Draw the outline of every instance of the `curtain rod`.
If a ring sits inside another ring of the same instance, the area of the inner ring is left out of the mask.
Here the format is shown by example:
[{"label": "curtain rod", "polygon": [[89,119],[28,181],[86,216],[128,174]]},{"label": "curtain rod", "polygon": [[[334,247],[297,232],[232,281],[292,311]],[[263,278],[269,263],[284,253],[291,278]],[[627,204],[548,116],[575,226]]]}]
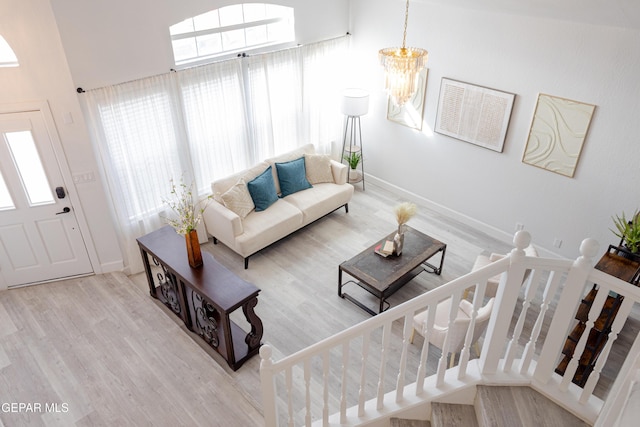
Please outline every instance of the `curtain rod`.
[{"label": "curtain rod", "polygon": [[[298,48],[305,46],[326,42],[339,39],[346,36],[350,36],[352,34],[350,32],[346,32],[345,36],[340,36],[334,37],[311,43],[305,44],[298,44],[295,46],[282,49],[278,49],[259,53],[253,56],[269,54],[276,52],[280,52]],[[229,58],[217,61],[213,61],[205,64],[201,64],[195,65],[191,67],[182,68],[180,71],[211,65],[213,63],[221,63],[221,62],[237,60],[237,58],[246,58],[251,56],[245,52],[240,52],[242,53],[238,53],[236,57]],[[157,77],[165,75],[169,73],[160,73],[155,75],[127,81],[119,83],[113,85],[120,85],[129,83],[147,78]],[[86,92],[82,87],[78,87],[75,91],[79,94],[86,93]],[[178,71],[172,67],[169,72],[170,73]]]}]

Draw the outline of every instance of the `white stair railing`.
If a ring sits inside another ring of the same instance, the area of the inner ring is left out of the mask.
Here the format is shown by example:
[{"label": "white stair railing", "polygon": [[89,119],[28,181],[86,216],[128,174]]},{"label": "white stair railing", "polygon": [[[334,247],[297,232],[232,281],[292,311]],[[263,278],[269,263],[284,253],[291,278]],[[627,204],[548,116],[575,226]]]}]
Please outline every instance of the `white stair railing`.
[{"label": "white stair railing", "polygon": [[[393,308],[283,359],[274,362],[269,344],[260,349],[264,417],[266,426],[293,425],[352,426],[370,424],[478,384],[528,384],[589,423],[615,422],[615,409],[622,406],[618,396],[610,396],[607,403],[593,394],[603,368],[634,303],[640,301],[640,289],[592,268],[598,244],[588,238],[581,246],[581,256],[575,261],[527,257],[523,250],[531,241],[527,232],[518,232],[514,238],[515,249],[508,256]],[[447,338],[442,352],[428,344],[430,330],[433,326],[435,309],[439,302],[452,297],[450,321],[454,320],[458,302],[467,288],[474,290],[473,313],[457,366],[447,369]],[[584,388],[572,383],[578,360],[585,347],[588,333],[610,292],[624,297],[611,331]],[[600,290],[592,306],[585,331],[575,349],[575,353],[563,377],[555,372],[568,334],[577,322],[574,318],[583,295],[595,282]],[[498,274],[502,275],[479,357],[471,352],[476,312],[483,305],[485,285],[488,279]],[[612,389],[617,390],[628,387],[629,381],[622,378],[635,372],[629,358],[635,361],[640,357],[640,344],[635,340]],[[414,315],[424,309],[428,310],[422,342],[409,343]]]}]

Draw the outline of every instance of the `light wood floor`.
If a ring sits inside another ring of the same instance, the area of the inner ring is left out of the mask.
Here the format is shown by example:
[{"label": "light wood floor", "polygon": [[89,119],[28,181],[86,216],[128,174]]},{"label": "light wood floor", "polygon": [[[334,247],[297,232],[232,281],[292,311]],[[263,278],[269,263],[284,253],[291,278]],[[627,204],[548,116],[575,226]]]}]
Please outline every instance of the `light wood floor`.
[{"label": "light wood floor", "polygon": [[[128,277],[114,273],[0,292],[0,404],[41,403],[42,412],[22,412],[0,411],[0,425],[13,426],[68,425],[241,426],[262,425],[258,355],[234,372],[216,355],[191,337],[176,317],[150,297],[144,274]],[[403,200],[369,183],[366,192],[357,189],[347,215],[343,208],[253,256],[248,270],[244,270],[242,259],[223,245],[207,243],[203,247],[229,268],[261,289],[256,312],[264,322],[263,342],[272,345],[277,360],[370,317],[352,303],[337,297],[337,266],[395,229],[394,206]],[[397,304],[467,273],[479,253],[507,252],[512,246],[420,206],[418,215],[409,222],[411,226],[448,244],[443,273],[439,276],[423,273],[393,296],[390,301]],[[58,404],[59,413],[45,412],[45,404]],[[363,292],[359,297],[375,306],[375,301]]]}]

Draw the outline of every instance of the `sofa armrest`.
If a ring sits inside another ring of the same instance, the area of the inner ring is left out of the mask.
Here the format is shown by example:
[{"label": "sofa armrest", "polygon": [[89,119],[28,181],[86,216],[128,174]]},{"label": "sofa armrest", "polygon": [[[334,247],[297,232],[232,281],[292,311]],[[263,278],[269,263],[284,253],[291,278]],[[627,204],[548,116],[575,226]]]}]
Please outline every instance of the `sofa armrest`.
[{"label": "sofa armrest", "polygon": [[331,164],[332,173],[334,178],[334,182],[337,184],[346,184],[347,182],[348,170],[347,166],[332,159]]},{"label": "sofa armrest", "polygon": [[208,234],[220,240],[226,244],[231,245],[235,242],[235,237],[243,233],[243,228],[241,218],[235,213],[216,201],[212,201],[207,207],[203,213],[203,220]]}]

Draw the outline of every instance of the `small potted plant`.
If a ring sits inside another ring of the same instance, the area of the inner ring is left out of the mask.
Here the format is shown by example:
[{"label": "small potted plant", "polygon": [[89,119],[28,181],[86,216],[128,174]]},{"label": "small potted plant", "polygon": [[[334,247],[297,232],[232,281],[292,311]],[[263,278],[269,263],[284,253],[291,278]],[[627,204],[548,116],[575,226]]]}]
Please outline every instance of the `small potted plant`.
[{"label": "small potted plant", "polygon": [[359,174],[356,169],[361,160],[362,156],[360,152],[354,152],[356,151],[348,153],[350,154],[344,156],[344,158],[347,162],[350,168],[349,177],[349,182],[356,182],[360,180]]},{"label": "small potted plant", "polygon": [[611,230],[616,236],[620,238],[623,248],[635,255],[640,255],[640,215],[637,210],[633,215],[629,221],[623,213],[612,218],[614,222],[615,228]]}]

